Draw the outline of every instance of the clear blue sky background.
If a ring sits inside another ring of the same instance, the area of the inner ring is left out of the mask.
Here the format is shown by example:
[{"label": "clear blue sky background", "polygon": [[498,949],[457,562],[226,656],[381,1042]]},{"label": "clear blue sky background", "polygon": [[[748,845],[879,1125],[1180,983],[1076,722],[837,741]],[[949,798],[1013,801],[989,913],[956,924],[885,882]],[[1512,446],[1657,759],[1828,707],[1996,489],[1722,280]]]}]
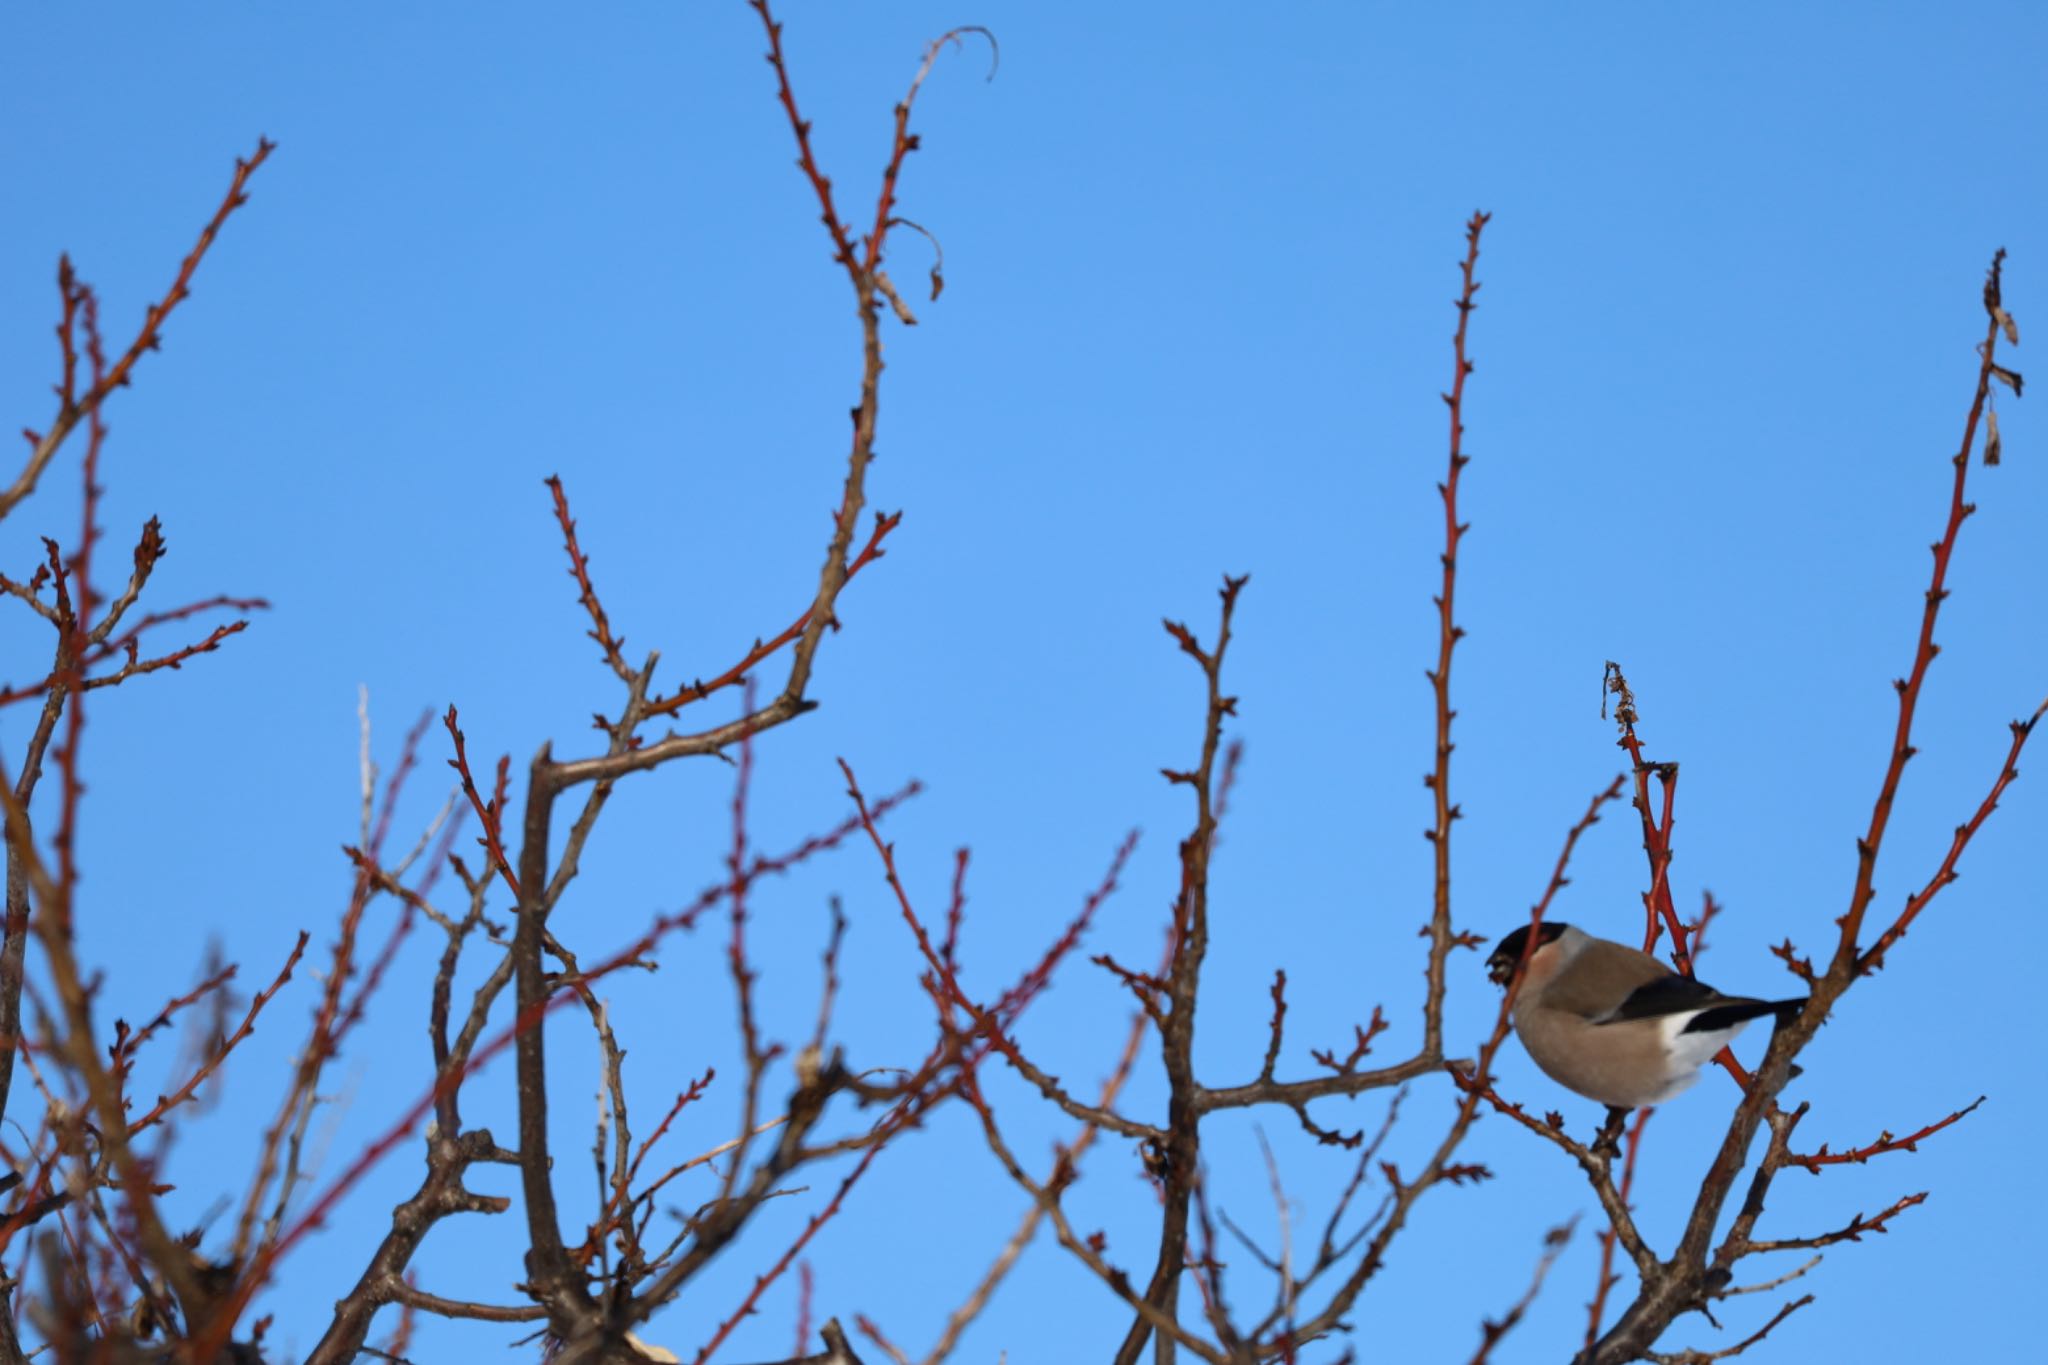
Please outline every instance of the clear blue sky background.
[{"label": "clear blue sky background", "polygon": [[[939,910],[954,846],[972,845],[969,980],[993,989],[1049,939],[1134,825],[1145,842],[1090,947],[1142,962],[1155,952],[1188,805],[1156,772],[1193,758],[1200,693],[1156,623],[1183,616],[1208,636],[1219,574],[1251,572],[1231,674],[1249,754],[1221,856],[1199,1061],[1217,1084],[1256,1068],[1273,968],[1293,981],[1289,1072],[1384,1002],[1387,1057],[1413,1044],[1427,894],[1428,691],[1455,256],[1471,209],[1494,209],[1476,318],[1459,670],[1457,923],[1493,936],[1527,911],[1566,827],[1620,762],[1596,695],[1603,659],[1626,663],[1654,756],[1684,763],[1673,879],[1687,906],[1708,886],[1727,903],[1702,974],[1731,991],[1794,989],[1766,944],[1825,945],[1881,769],[1984,325],[1977,290],[1993,247],[2013,250],[2006,294],[2024,329],[2048,326],[2043,12],[2018,4],[1714,7],[787,4],[792,73],[846,204],[868,206],[895,101],[928,38],[954,22],[987,23],[1004,43],[993,85],[979,51],[945,61],[926,91],[902,208],[944,239],[950,288],[915,331],[892,330],[874,499],[907,515],[887,560],[849,590],[814,686],[824,708],[761,745],[757,836],[775,847],[842,815],[839,754],[876,790],[919,776],[931,790],[893,829],[913,893]],[[69,249],[125,335],[260,132],[281,146],[112,422],[106,521],[117,543],[159,513],[174,547],[152,590],[159,605],[225,590],[269,595],[277,607],[224,653],[102,699],[92,713],[82,934],[131,1017],[185,986],[210,939],[266,980],[301,926],[325,944],[350,882],[358,682],[370,686],[383,760],[419,711],[458,703],[477,751],[581,750],[613,693],[571,594],[541,478],[565,477],[613,618],[674,677],[713,672],[806,600],[840,475],[857,337],[743,4],[681,6],[15,8],[0,23],[0,395],[15,426],[47,421],[56,254]],[[1831,1251],[1765,1358],[2012,1359],[2035,1347],[2042,1109],[2035,956],[2046,797],[2029,772],[1889,970],[1855,991],[1805,1060],[1806,1142],[1856,1143],[1992,1098],[1917,1154],[1780,1184],[1765,1230],[1812,1234],[1930,1188],[1893,1235]],[[2041,604],[2048,457],[2029,405],[2003,398],[2005,467],[1971,473],[1974,494],[1915,762],[1879,876],[1881,912],[1925,878],[2048,682]],[[1558,1152],[1494,1119],[1466,1147],[1500,1179],[1431,1195],[1354,1317],[1364,1359],[1456,1362],[1523,1287],[1545,1227],[1586,1214],[1541,1304],[1499,1358],[1554,1362],[1577,1343],[1593,1278],[1592,1197]],[[892,1151],[814,1248],[818,1314],[867,1312],[920,1352],[1023,1209],[960,1113]],[[828,895],[843,892],[853,921],[843,1037],[861,1065],[908,1060],[925,1022],[913,955],[869,857],[851,850],[761,896],[765,1009],[781,1037],[807,1030]],[[708,762],[632,783],[606,817],[561,930],[597,953],[718,876],[728,776]],[[716,945],[697,939],[614,995],[643,1123],[710,1061],[735,1075]],[[1057,1247],[1038,1245],[960,1359],[1100,1360],[1126,1317]],[[431,943],[417,939],[335,1082],[324,1171],[420,1092]],[[187,1219],[239,1185],[315,991],[309,971],[274,1006],[177,1171]],[[404,1149],[265,1301],[285,1353],[308,1346],[420,1165]],[[1716,1076],[1651,1122],[1637,1207],[1648,1235],[1668,1248],[1734,1095]],[[1028,1021],[1026,1043],[1076,1085],[1103,1074],[1128,1012],[1112,983],[1077,963]],[[1644,859],[1627,821],[1585,840],[1560,916],[1620,936],[1637,932]],[[690,1353],[815,1205],[790,1199],[648,1335]],[[1149,1263],[1150,1208],[1128,1142],[1101,1144],[1071,1205],[1127,1267]],[[434,1292],[513,1298],[515,1226],[475,1219],[437,1233],[419,1267]],[[593,1049],[569,1017],[556,1025],[562,1182],[584,1189]],[[1220,1123],[1209,1149],[1218,1201],[1269,1239],[1274,1218],[1250,1125]],[[9,573],[74,524],[71,461],[0,534]],[[1344,1167],[1268,1117],[1301,1225],[1319,1226]],[[720,1360],[787,1353],[795,1285],[783,1283]],[[1775,1294],[1685,1321],[1665,1345],[1724,1346],[1770,1313]],[[1475,954],[1457,959],[1450,1036],[1475,1044],[1495,1000]],[[1391,1151],[1411,1167],[1450,1114],[1449,1091],[1415,1090]],[[426,1328],[415,1359],[490,1360],[510,1332]],[[1503,1084],[1584,1129],[1598,1117],[1511,1054]],[[1015,1139],[1035,1159],[1065,1127],[1004,1081]],[[734,1094],[719,1090],[674,1140],[678,1157],[725,1136]],[[481,1079],[470,1115],[510,1132],[509,1074]],[[404,820],[423,821],[443,794],[439,732]],[[6,676],[32,675],[44,643],[11,622]],[[1376,1124],[1379,1097],[1326,1110],[1328,1123]],[[1240,1252],[1232,1292],[1249,1309],[1267,1292]],[[904,239],[896,276],[919,278],[927,256]]]}]

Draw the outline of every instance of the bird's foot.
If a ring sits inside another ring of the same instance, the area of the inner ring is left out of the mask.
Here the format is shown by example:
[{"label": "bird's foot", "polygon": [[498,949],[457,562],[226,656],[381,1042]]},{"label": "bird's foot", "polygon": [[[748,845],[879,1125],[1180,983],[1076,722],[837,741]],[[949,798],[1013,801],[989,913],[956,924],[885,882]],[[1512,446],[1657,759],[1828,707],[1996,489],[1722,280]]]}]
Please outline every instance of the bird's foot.
[{"label": "bird's foot", "polygon": [[1594,1156],[1611,1159],[1620,1154],[1619,1140],[1623,1132],[1630,1111],[1625,1108],[1610,1106],[1605,1120],[1590,1148]]}]

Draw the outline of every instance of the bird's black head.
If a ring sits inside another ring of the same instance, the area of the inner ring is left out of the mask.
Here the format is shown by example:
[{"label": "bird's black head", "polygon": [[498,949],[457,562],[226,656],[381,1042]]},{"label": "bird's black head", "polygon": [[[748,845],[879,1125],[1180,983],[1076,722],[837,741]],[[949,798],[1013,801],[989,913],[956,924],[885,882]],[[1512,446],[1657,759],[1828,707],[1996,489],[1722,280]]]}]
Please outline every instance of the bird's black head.
[{"label": "bird's black head", "polygon": [[[1522,961],[1531,930],[1525,925],[1505,936],[1494,949],[1487,962],[1489,978],[1496,984],[1506,986]],[[1545,921],[1537,929],[1538,938],[1537,949],[1559,937],[1569,926],[1563,922]]]}]

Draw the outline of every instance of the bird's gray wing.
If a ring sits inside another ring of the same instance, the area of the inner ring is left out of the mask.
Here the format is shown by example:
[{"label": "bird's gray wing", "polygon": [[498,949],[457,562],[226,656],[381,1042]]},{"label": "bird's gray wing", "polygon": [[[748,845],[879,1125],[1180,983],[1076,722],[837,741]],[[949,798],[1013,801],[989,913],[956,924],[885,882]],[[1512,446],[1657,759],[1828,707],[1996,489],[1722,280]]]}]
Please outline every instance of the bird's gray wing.
[{"label": "bird's gray wing", "polygon": [[1617,1006],[1592,1022],[1603,1024],[1635,1019],[1659,1018],[1704,1009],[1726,1000],[1720,993],[1694,979],[1678,973],[1669,973],[1641,984]]}]

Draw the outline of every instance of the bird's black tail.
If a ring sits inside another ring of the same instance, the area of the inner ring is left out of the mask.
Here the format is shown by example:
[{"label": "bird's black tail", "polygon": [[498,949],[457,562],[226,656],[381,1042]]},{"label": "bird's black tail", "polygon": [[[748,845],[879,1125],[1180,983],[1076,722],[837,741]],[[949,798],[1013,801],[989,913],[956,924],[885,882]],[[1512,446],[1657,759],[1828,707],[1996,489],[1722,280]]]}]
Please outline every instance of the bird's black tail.
[{"label": "bird's black tail", "polygon": [[1703,1010],[1687,1023],[1685,1032],[1717,1032],[1765,1015],[1774,1015],[1774,1026],[1782,1026],[1798,1015],[1808,1002],[1804,998],[1777,1001],[1735,1000]]}]

